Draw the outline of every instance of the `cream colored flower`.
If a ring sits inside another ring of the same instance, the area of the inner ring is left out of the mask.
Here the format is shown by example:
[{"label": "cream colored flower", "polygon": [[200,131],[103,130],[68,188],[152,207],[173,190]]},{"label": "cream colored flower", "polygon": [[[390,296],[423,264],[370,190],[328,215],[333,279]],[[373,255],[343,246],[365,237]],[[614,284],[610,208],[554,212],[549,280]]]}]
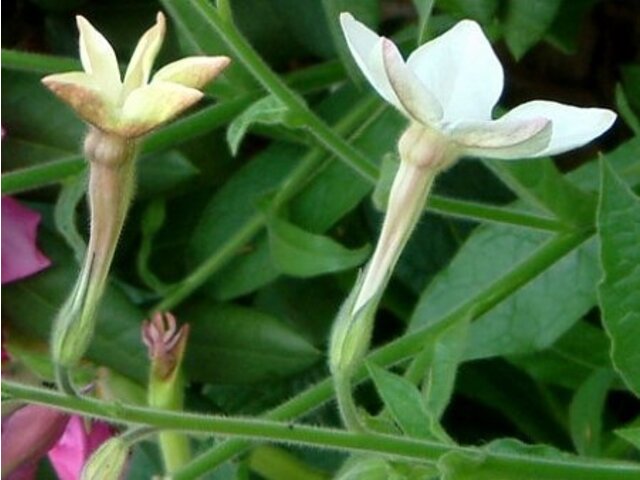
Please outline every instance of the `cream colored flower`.
[{"label": "cream colored flower", "polygon": [[49,75],[42,80],[47,87],[76,111],[80,117],[100,130],[126,138],[134,138],[142,135],[170,120],[202,98],[201,88],[221,72],[231,60],[224,56],[209,56],[190,57],[174,62],[162,68],[149,80],[154,61],[164,39],[166,24],[164,15],[158,12],[156,24],[140,38],[122,81],[115,52],[108,41],[82,16],[76,17],[80,35],[80,55],[84,71]]}]

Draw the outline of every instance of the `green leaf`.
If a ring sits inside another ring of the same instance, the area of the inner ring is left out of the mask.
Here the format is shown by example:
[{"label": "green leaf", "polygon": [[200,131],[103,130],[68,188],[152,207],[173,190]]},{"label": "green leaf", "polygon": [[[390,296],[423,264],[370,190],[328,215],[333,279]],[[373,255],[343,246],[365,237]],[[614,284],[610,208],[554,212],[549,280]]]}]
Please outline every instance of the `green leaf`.
[{"label": "green leaf", "polygon": [[232,154],[236,156],[238,152],[239,146],[246,133],[251,125],[257,123],[268,125],[285,124],[290,125],[289,119],[290,115],[287,106],[280,101],[277,97],[270,95],[255,102],[239,115],[228,125],[226,138]]},{"label": "green leaf", "polygon": [[430,360],[423,385],[423,393],[427,410],[434,421],[439,421],[450,401],[453,392],[457,372],[465,351],[469,326],[469,320],[452,325],[439,334],[429,349]]},{"label": "green leaf", "polygon": [[628,386],[636,395],[640,395],[640,307],[640,268],[640,250],[638,240],[640,236],[640,200],[630,190],[605,161],[602,162],[602,188],[597,223],[600,242],[600,260],[604,276],[599,286],[599,293],[604,325],[612,343],[611,354],[614,366]]},{"label": "green leaf", "polygon": [[[468,362],[459,369],[456,393],[489,408],[506,419],[528,439],[534,442],[561,445],[571,445],[563,418],[559,418],[556,406],[550,400],[550,396],[545,386],[534,380],[525,373],[500,358],[475,362]],[[473,436],[477,428],[470,424],[467,428]]]},{"label": "green leaf", "polygon": [[171,151],[142,155],[138,162],[138,176],[136,198],[151,198],[179,191],[185,187],[195,179],[199,175],[199,170],[190,162],[186,156],[175,150],[169,150]]},{"label": "green leaf", "polygon": [[366,364],[377,390],[396,422],[407,436],[419,438],[434,439],[430,426],[432,421],[425,407],[418,389],[410,382],[404,378],[387,371],[373,364]]},{"label": "green leaf", "polygon": [[397,472],[389,461],[383,458],[368,456],[355,456],[348,459],[340,469],[333,480],[403,480],[407,478]]},{"label": "green leaf", "polygon": [[188,378],[195,381],[230,384],[245,384],[282,378],[307,369],[322,358],[320,352],[298,333],[280,321],[273,317],[253,309],[231,305],[220,305],[205,301],[192,303],[179,313],[179,318],[190,324],[191,329],[185,364],[185,368]]},{"label": "green leaf", "polygon": [[[438,7],[445,10],[458,18],[470,18],[484,24],[488,24],[492,21],[498,6],[498,0],[439,0],[437,3]],[[421,4],[427,3],[420,0],[413,0],[422,16],[422,9]]]},{"label": "green leaf", "polygon": [[[180,33],[178,37],[186,55],[204,55],[211,54],[233,56],[233,52],[230,52],[225,43],[210,26],[206,17],[202,15],[201,10],[194,2],[188,2],[168,0],[162,0],[161,2],[166,12],[170,15],[176,30]],[[230,66],[226,68],[224,74],[216,80],[217,86],[233,91],[241,89],[248,89],[256,86],[256,82],[240,62],[232,62]]]},{"label": "green leaf", "polygon": [[595,457],[600,455],[603,412],[608,391],[611,385],[614,375],[612,371],[604,369],[599,369],[594,372],[576,391],[570,404],[569,411],[569,421],[572,440],[579,455]]},{"label": "green leaf", "polygon": [[549,348],[532,354],[509,357],[509,361],[539,381],[575,390],[597,369],[604,368],[613,368],[609,356],[609,342],[608,338],[603,330],[584,321],[579,321],[565,334]]},{"label": "green leaf", "polygon": [[595,215],[596,203],[596,198],[578,188],[564,177],[552,161],[547,159],[532,159],[509,162],[492,160],[484,162],[506,185],[524,201],[553,215],[570,224],[582,226],[591,224]]},{"label": "green leaf", "polygon": [[621,84],[617,84],[615,91],[616,109],[635,135],[640,136],[640,118],[636,115],[631,106],[624,90]]},{"label": "green leaf", "polygon": [[526,52],[542,39],[546,32],[552,24],[560,6],[562,0],[508,0],[506,7],[506,12],[503,21],[503,26],[504,34],[507,45],[516,59],[520,59]]},{"label": "green leaf", "polygon": [[[39,244],[44,252],[52,261],[53,266],[25,280],[3,286],[3,316],[9,321],[11,328],[15,328],[28,335],[44,340],[48,339],[52,321],[66,298],[74,283],[78,270],[71,253],[61,242],[41,227],[39,237]],[[104,365],[140,383],[146,382],[148,362],[146,350],[141,340],[140,325],[145,316],[115,285],[109,285],[98,313],[96,332],[87,354],[88,358],[99,365]]]},{"label": "green leaf", "polygon": [[78,205],[83,198],[86,191],[86,172],[83,172],[64,181],[54,209],[54,219],[56,228],[73,251],[78,264],[82,263],[86,249],[86,244],[83,237],[79,232],[77,226],[76,210]]},{"label": "green leaf", "polygon": [[[466,359],[484,358],[498,355],[528,353],[549,347],[591,308],[596,302],[595,284],[598,274],[595,239],[578,245],[549,268],[504,301],[474,321],[471,326]],[[439,272],[422,294],[411,320],[411,328],[437,322],[469,298],[479,293],[484,288],[510,272],[550,240],[547,234],[527,229],[522,229],[501,225],[486,225],[475,230],[448,266]]]},{"label": "green leaf", "polygon": [[640,451],[640,427],[629,427],[615,430],[615,433],[622,438],[626,440],[633,445]]},{"label": "green leaf", "polygon": [[564,0],[561,4],[554,21],[545,38],[547,41],[567,55],[573,55],[577,52],[581,35],[584,32],[585,18],[591,11],[593,7],[600,0]]},{"label": "green leaf", "polygon": [[368,257],[371,251],[370,244],[354,250],[348,249],[329,237],[308,232],[275,215],[269,215],[267,222],[271,254],[275,264],[284,274],[305,278],[350,269],[362,264]]},{"label": "green leaf", "polygon": [[[505,463],[499,464],[495,460],[494,454],[512,457],[534,457],[545,461],[549,464],[570,462],[574,463],[579,462],[580,458],[567,454],[548,445],[528,445],[513,439],[500,439],[490,443],[481,450],[474,452],[467,452],[453,451],[442,456],[438,462],[438,467],[443,475],[441,480],[531,480],[544,478],[539,466],[534,463],[525,464],[521,463],[515,464],[509,468],[505,468]],[[548,478],[560,478],[555,475]],[[584,461],[585,468],[589,462]]]}]

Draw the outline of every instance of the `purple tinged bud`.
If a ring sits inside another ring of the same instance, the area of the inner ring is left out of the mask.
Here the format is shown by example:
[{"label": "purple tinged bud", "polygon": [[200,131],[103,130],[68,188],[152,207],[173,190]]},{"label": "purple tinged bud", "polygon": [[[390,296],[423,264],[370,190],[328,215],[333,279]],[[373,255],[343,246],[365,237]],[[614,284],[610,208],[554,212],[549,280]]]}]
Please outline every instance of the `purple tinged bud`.
[{"label": "purple tinged bud", "polygon": [[37,461],[51,449],[63,433],[69,420],[69,415],[51,408],[38,405],[27,405],[12,413],[7,417],[2,419],[2,477],[4,478],[19,469],[25,468],[30,464]]}]

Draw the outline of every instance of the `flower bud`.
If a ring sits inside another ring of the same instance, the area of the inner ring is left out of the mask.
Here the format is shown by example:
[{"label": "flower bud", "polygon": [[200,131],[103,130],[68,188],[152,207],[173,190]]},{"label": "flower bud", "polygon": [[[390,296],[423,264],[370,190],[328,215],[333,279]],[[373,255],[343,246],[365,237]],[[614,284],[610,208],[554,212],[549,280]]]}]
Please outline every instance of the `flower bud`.
[{"label": "flower bud", "polygon": [[38,460],[55,444],[63,433],[70,417],[61,411],[38,405],[26,405],[13,412],[8,416],[2,419],[2,478],[21,468]]},{"label": "flower bud", "polygon": [[[148,349],[151,364],[148,388],[148,406],[170,410],[182,410],[184,395],[184,378],[181,371],[181,365],[184,355],[190,327],[186,323],[178,329],[175,317],[168,313],[156,313],[150,321],[144,321],[142,328],[142,338]],[[159,440],[165,468],[169,472],[175,471],[190,460],[191,456],[188,438],[182,433],[168,431],[159,433]]]},{"label": "flower bud", "polygon": [[128,444],[120,437],[114,437],[102,444],[89,459],[82,470],[81,480],[120,480],[125,467],[129,452]]}]

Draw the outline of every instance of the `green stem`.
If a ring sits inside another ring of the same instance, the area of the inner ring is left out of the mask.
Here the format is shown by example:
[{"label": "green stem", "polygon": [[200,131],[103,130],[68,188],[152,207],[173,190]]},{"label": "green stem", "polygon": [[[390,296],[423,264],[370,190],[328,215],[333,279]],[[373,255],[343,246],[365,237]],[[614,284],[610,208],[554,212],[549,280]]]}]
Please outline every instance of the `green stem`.
[{"label": "green stem", "polygon": [[110,403],[86,397],[73,397],[52,390],[34,387],[2,380],[3,393],[34,403],[46,405],[72,413],[99,418],[110,422],[149,426],[164,430],[176,430],[192,433],[231,436],[335,449],[387,455],[401,459],[427,463],[432,462],[448,451],[449,447],[433,442],[428,442],[393,436],[375,434],[349,433],[342,430],[318,427],[259,419],[207,415],[161,410],[138,406]]},{"label": "green stem", "polygon": [[361,421],[357,406],[353,398],[351,380],[349,376],[341,373],[335,373],[333,377],[335,392],[341,417],[346,428],[351,431],[358,432],[363,432],[367,430]]},{"label": "green stem", "polygon": [[[407,334],[370,353],[365,360],[386,367],[392,366],[420,352],[425,344],[452,324],[482,315],[508,297],[590,237],[592,231],[558,235],[543,245],[529,257],[514,267],[512,271],[477,294],[448,315],[437,322]],[[331,378],[327,378],[266,413],[265,418],[280,420],[292,419],[302,415],[330,400],[333,394]],[[197,457],[187,466],[175,474],[175,480],[185,480],[195,478],[215,468],[252,445],[245,440],[229,440],[221,443]],[[354,381],[363,381],[367,374],[363,367],[354,375]]]},{"label": "green stem", "polygon": [[[533,478],[544,480],[634,480],[640,473],[640,465],[636,463],[586,460],[571,456],[555,458],[519,455],[500,452],[488,452],[480,448],[466,447],[381,434],[348,432],[340,430],[250,418],[226,417],[173,412],[129,405],[115,404],[84,397],[72,397],[50,390],[2,380],[2,389],[5,394],[31,402],[49,406],[73,413],[99,418],[112,422],[145,425],[160,429],[172,429],[195,433],[203,433],[309,446],[380,455],[407,461],[432,464],[438,461],[444,454],[454,452],[483,457],[482,467],[494,472],[498,478]],[[188,478],[180,475],[173,475],[173,479]]]},{"label": "green stem", "polygon": [[[233,23],[224,20],[214,6],[205,0],[197,0],[192,4],[195,11],[207,20],[209,24],[231,51],[235,59],[243,65],[262,85],[267,91],[276,97],[287,106],[290,111],[309,131],[316,140],[331,153],[346,162],[350,167],[364,178],[372,182],[377,181],[377,168],[361,153],[346,142],[331,128],[308,108],[303,98],[296,92],[288,87],[284,81],[264,62],[238,30]],[[181,0],[165,0],[165,4],[173,4]]]},{"label": "green stem", "polygon": [[[167,292],[162,301],[153,307],[151,311],[163,311],[170,310],[191,294],[216,272],[235,256],[237,251],[254,237],[265,226],[265,219],[262,214],[256,213],[248,218],[242,226],[227,238],[224,244],[178,284]],[[303,157],[299,163],[282,182],[277,194],[271,204],[270,208],[278,208],[299,193],[305,182],[309,177],[323,162],[325,158],[324,152],[318,149],[314,149]],[[350,113],[342,118],[336,125],[336,130],[346,133],[378,117],[381,113],[381,109],[373,97],[368,97],[353,108]]]}]

